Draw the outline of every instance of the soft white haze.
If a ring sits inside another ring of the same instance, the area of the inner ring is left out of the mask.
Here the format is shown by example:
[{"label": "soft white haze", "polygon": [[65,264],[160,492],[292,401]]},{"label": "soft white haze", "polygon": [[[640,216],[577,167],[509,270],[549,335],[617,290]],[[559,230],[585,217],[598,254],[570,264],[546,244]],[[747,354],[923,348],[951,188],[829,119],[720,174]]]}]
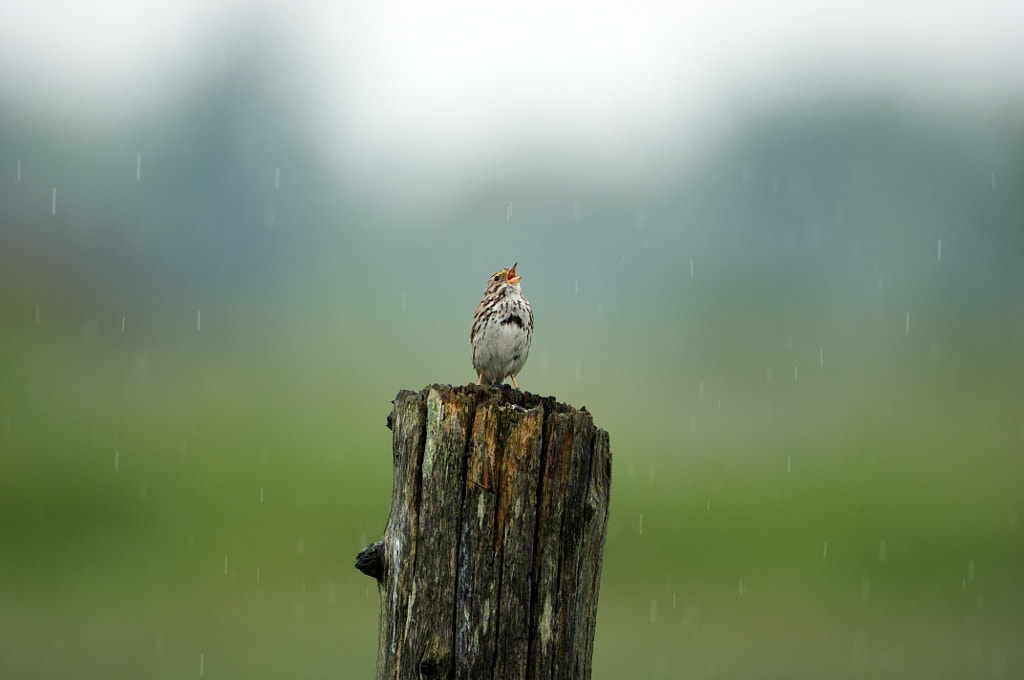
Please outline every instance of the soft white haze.
[{"label": "soft white haze", "polygon": [[440,161],[470,169],[524,148],[555,148],[581,164],[601,168],[629,167],[667,144],[698,145],[728,124],[744,106],[855,91],[891,94],[928,107],[978,106],[1021,96],[1024,79],[1024,3],[1007,0],[968,2],[782,2],[572,3],[368,3],[151,0],[147,2],[24,3],[5,9],[0,29],[0,83],[6,100],[15,97],[60,118],[88,114],[101,120],[151,114],[189,95],[188,85],[242,53],[237,47],[248,41],[267,51],[276,76],[286,81],[327,152],[358,159],[368,170],[399,164],[414,172]]}]

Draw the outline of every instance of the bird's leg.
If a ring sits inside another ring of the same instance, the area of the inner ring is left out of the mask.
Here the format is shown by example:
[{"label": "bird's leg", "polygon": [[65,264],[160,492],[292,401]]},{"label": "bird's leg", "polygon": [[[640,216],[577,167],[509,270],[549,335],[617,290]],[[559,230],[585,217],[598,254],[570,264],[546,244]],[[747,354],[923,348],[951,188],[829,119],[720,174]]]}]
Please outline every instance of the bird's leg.
[{"label": "bird's leg", "polygon": [[483,373],[479,374],[478,386],[481,385],[482,385],[482,383]]},{"label": "bird's leg", "polygon": [[509,377],[510,377],[513,383],[513,385],[517,390],[519,389],[517,384],[516,383],[514,375],[510,375]]}]

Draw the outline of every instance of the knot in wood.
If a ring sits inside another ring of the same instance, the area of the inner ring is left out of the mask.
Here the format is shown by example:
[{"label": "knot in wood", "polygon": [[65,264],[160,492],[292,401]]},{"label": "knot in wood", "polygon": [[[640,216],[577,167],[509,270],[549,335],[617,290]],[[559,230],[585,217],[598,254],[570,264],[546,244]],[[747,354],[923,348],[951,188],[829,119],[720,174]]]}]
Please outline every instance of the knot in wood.
[{"label": "knot in wood", "polygon": [[440,678],[446,673],[448,665],[444,659],[431,656],[427,656],[422,659],[419,665],[419,669],[420,677],[426,680],[433,678]]},{"label": "knot in wood", "polygon": [[361,572],[378,580],[382,579],[383,573],[383,565],[380,552],[380,541],[367,547],[357,555],[357,560],[354,566]]}]

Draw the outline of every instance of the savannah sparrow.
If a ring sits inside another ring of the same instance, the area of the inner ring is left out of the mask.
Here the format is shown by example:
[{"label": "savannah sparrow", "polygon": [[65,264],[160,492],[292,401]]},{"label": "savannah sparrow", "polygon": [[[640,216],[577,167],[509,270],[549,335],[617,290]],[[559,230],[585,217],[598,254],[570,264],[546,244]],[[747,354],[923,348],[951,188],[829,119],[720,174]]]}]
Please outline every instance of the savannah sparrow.
[{"label": "savannah sparrow", "polygon": [[511,377],[513,385],[518,389],[515,377],[525,363],[529,352],[534,320],[531,306],[522,293],[520,283],[521,277],[516,274],[517,263],[508,269],[503,269],[489,278],[481,301],[475,313],[471,329],[472,363],[479,376],[478,384],[500,384],[506,376]]}]

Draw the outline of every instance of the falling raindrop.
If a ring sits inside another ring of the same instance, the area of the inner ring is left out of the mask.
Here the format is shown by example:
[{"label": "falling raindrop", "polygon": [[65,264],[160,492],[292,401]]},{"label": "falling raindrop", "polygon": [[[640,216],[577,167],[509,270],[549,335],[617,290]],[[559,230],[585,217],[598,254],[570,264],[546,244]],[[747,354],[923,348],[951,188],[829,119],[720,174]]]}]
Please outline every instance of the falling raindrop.
[{"label": "falling raindrop", "polygon": [[909,335],[910,329],[910,312],[907,312],[905,318],[905,333]]},{"label": "falling raindrop", "polygon": [[689,265],[691,279],[694,275],[694,262],[692,258],[689,261]]},{"label": "falling raindrop", "polygon": [[260,583],[261,577],[261,569],[258,565],[256,568],[256,581]]},{"label": "falling raindrop", "polygon": [[122,336],[125,332],[126,316],[123,316],[122,318],[121,331]]},{"label": "falling raindrop", "polygon": [[204,675],[204,667],[205,657],[204,653],[201,653],[200,656],[199,671],[199,675],[202,676]]},{"label": "falling raindrop", "polygon": [[264,501],[264,490],[262,487],[260,490],[260,503],[263,503]]},{"label": "falling raindrop", "polygon": [[823,559],[827,559],[827,552],[828,542],[826,541],[824,542],[823,555]]},{"label": "falling raindrop", "polygon": [[823,367],[823,361],[824,363],[823,354],[823,348],[819,348],[819,366]]},{"label": "falling raindrop", "polygon": [[579,281],[577,278],[575,281],[575,294],[578,294],[579,290]]},{"label": "falling raindrop", "polygon": [[657,617],[657,600],[652,599],[650,602],[650,623],[655,625]]},{"label": "falling raindrop", "polygon": [[973,582],[974,578],[975,563],[973,559],[969,561],[968,570],[968,576],[967,578],[968,582]]},{"label": "falling raindrop", "polygon": [[771,382],[772,378],[772,367],[771,365],[767,365],[765,371],[766,376],[766,380],[767,382]]},{"label": "falling raindrop", "polygon": [[201,310],[197,310],[197,332],[201,330]]},{"label": "falling raindrop", "polygon": [[52,191],[51,210],[51,214],[54,215],[56,214],[57,196],[57,189],[53,187]]},{"label": "falling raindrop", "polygon": [[275,168],[275,189],[279,189],[280,187],[280,170],[279,168]]},{"label": "falling raindrop", "polygon": [[300,555],[304,555],[304,536],[298,536],[296,541],[297,553]]},{"label": "falling raindrop", "polygon": [[709,513],[710,509],[710,499],[707,499],[707,510]]},{"label": "falling raindrop", "polygon": [[798,381],[798,367],[796,364],[794,367],[794,381]]},{"label": "falling raindrop", "polygon": [[17,162],[17,182],[21,182],[22,181],[21,162],[20,158]]},{"label": "falling raindrop", "polygon": [[114,466],[115,472],[119,471],[119,450],[115,448],[114,455]]},{"label": "falling raindrop", "polygon": [[512,201],[510,200],[508,204],[507,209],[506,222],[510,222],[512,211]]},{"label": "falling raindrop", "polygon": [[649,470],[649,484],[653,484],[654,474],[654,466],[651,466]]},{"label": "falling raindrop", "polygon": [[942,247],[942,239],[940,238],[938,239],[937,252],[937,261],[941,263]]},{"label": "falling raindrop", "polygon": [[643,514],[639,514],[639,535],[643,535]]},{"label": "falling raindrop", "polygon": [[673,593],[673,608],[676,608],[677,604],[677,597],[676,593]]},{"label": "falling raindrop", "polygon": [[136,162],[136,180],[139,181],[141,180],[141,169],[142,157],[141,153],[138,152]]},{"label": "falling raindrop", "polygon": [[224,558],[224,574],[227,575],[228,573],[228,558],[226,555]]},{"label": "falling raindrop", "polygon": [[739,581],[738,596],[743,596],[744,593],[743,582],[741,578]]}]

